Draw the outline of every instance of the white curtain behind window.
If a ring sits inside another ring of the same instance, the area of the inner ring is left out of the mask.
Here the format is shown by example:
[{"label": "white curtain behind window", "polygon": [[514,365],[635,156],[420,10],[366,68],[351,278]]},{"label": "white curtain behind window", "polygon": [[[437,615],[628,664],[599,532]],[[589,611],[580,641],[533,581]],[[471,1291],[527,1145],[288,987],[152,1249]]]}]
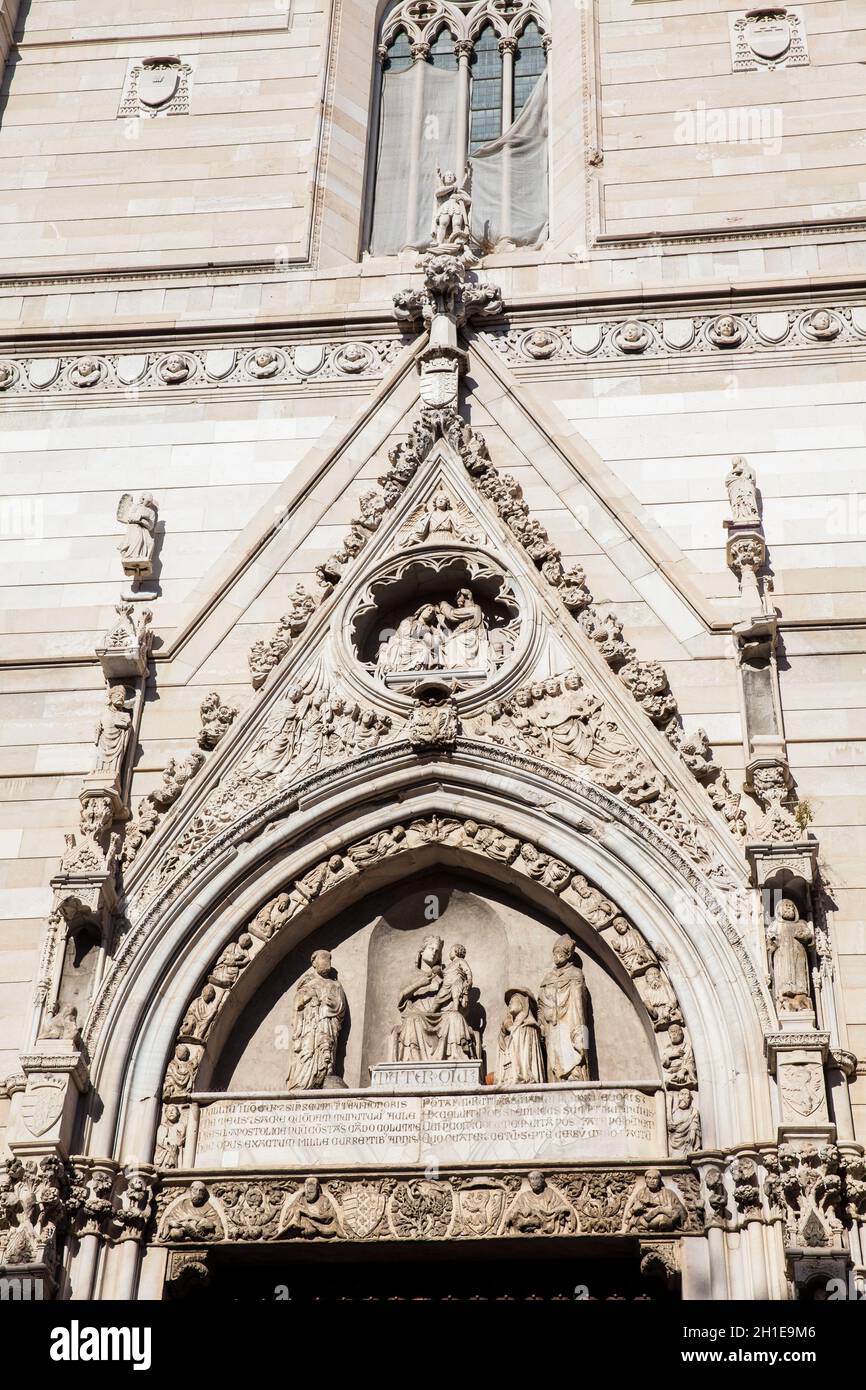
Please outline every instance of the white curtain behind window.
[{"label": "white curtain behind window", "polygon": [[548,232],[548,87],[546,72],[539,80],[523,110],[508,130],[497,139],[480,148],[470,162],[472,167],[472,232],[482,245],[492,247],[507,240],[519,246],[536,246],[546,240]]},{"label": "white curtain behind window", "polygon": [[[459,73],[434,68],[430,63],[423,63],[423,94],[420,129],[416,129],[416,65],[401,72],[384,72],[371,247],[372,255],[393,255],[406,247],[422,247],[429,244],[433,219],[437,164],[450,170],[454,164]],[[418,171],[417,184],[413,185],[412,170],[416,163]]]}]

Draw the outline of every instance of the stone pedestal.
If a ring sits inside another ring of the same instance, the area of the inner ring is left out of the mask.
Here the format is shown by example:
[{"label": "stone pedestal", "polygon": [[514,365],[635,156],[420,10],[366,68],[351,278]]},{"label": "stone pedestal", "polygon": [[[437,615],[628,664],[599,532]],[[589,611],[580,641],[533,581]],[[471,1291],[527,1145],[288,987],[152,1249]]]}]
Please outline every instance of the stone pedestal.
[{"label": "stone pedestal", "polygon": [[765,1042],[770,1070],[777,1078],[782,1127],[827,1126],[829,1122],[824,1065],[828,1053],[829,1033],[816,1030],[814,1013],[803,1011],[780,1015],[781,1030],[765,1035]]}]

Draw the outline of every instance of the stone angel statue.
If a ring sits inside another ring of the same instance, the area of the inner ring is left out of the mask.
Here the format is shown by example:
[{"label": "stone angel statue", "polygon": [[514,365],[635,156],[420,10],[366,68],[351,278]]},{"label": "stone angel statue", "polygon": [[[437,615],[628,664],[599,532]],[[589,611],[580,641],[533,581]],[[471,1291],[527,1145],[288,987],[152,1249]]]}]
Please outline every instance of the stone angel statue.
[{"label": "stone angel statue", "polygon": [[117,509],[117,520],[126,526],[125,536],[118,546],[125,574],[132,577],[148,578],[152,573],[155,544],[154,535],[158,517],[158,506],[151,494],[143,494],[135,501],[130,493],[124,493],[120,498]]},{"label": "stone angel statue", "polygon": [[443,171],[437,164],[434,214],[431,238],[434,245],[438,247],[446,246],[465,247],[470,239],[471,203],[471,169],[467,166],[460,181],[452,170]]}]

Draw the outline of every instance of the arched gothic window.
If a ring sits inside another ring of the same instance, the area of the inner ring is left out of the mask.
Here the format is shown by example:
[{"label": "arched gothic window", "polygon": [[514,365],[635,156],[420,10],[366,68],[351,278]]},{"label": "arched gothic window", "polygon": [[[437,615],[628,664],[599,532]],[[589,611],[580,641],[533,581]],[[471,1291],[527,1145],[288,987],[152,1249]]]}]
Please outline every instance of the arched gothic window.
[{"label": "arched gothic window", "polygon": [[471,174],[473,235],[481,250],[512,246],[535,246],[546,240],[548,223],[548,109],[546,57],[550,41],[545,7],[540,0],[395,0],[385,11],[381,27],[374,119],[371,125],[373,151],[368,182],[367,245],[373,255],[387,255],[429,244],[437,167]]}]

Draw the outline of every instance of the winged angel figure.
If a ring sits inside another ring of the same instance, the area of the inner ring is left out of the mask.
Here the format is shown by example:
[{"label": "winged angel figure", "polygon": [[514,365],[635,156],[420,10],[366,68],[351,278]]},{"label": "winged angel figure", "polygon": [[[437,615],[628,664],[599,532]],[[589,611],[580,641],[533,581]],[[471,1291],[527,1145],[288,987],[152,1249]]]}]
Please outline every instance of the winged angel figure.
[{"label": "winged angel figure", "polygon": [[134,577],[145,578],[151,575],[155,543],[154,534],[158,516],[158,507],[152,495],[143,493],[136,502],[130,493],[124,493],[119,500],[116,519],[127,526],[125,536],[118,546],[125,574]]}]

